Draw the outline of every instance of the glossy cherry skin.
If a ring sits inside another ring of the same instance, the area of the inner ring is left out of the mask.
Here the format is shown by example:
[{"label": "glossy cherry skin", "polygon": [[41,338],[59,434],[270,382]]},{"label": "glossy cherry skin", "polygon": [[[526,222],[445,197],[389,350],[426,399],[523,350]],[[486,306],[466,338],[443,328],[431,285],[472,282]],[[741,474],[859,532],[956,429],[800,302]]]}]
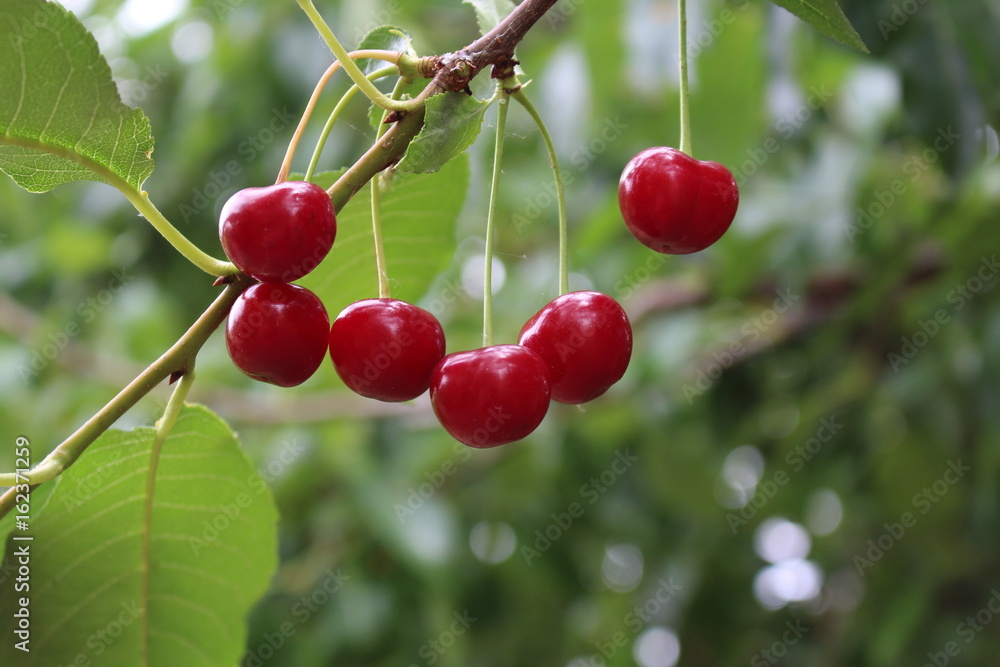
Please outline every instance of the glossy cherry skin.
[{"label": "glossy cherry skin", "polygon": [[656,251],[668,254],[687,254],[703,250],[717,241],[727,230],[735,217],[739,200],[738,186],[731,172],[720,163],[697,160],[676,149],[665,147],[654,147],[640,152],[627,164],[621,176],[618,193],[621,212],[627,227],[639,241]]},{"label": "glossy cherry skin", "polygon": [[307,274],[325,258],[334,243],[337,225],[335,212],[329,195],[318,185],[301,181],[287,181],[269,186],[244,189],[235,193],[224,205],[220,215],[219,230],[222,246],[229,258],[241,271],[262,282],[291,282]]},{"label": "glossy cherry skin", "polygon": [[260,283],[252,286],[237,298],[228,318],[226,329],[226,344],[230,355],[237,367],[254,379],[286,387],[298,385],[310,378],[322,363],[326,354],[330,323],[325,307],[316,295],[303,287],[287,284]]},{"label": "glossy cherry skin", "polygon": [[522,439],[534,431],[544,418],[550,403],[551,393],[548,371],[544,361],[530,349],[519,345],[496,345],[469,351],[454,353],[443,358],[433,371],[430,383],[430,395],[434,411],[439,421],[454,438],[471,447],[488,448]]},{"label": "glossy cherry skin", "polygon": [[350,389],[363,396],[389,402],[413,400],[428,389],[432,371],[445,354],[445,335],[439,322],[430,312],[413,305],[396,299],[382,298],[355,302],[343,310],[333,323],[329,337],[330,357],[338,374]]},{"label": "glossy cherry skin", "polygon": [[549,369],[553,400],[570,404],[580,404],[597,398],[624,375],[631,357],[633,340],[630,322],[622,307],[611,297],[595,291],[579,291],[565,294],[553,300],[527,321],[520,332],[519,344],[534,350],[545,362]]}]

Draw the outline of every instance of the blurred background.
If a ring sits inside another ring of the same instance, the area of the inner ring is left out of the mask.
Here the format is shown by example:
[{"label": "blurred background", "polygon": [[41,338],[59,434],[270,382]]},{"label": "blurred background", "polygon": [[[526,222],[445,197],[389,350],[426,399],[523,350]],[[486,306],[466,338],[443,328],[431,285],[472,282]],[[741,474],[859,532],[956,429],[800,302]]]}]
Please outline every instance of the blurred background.
[{"label": "blurred background", "polygon": [[[552,130],[568,181],[574,289],[597,289],[620,299],[633,321],[636,348],[628,374],[607,395],[583,408],[554,404],[539,431],[521,443],[479,452],[457,444],[436,424],[426,397],[407,405],[383,405],[349,394],[329,364],[298,389],[253,384],[231,365],[219,334],[202,351],[192,401],[205,403],[232,424],[281,508],[281,568],[251,617],[246,665],[445,666],[900,665],[990,665],[1000,651],[1000,290],[996,290],[1000,244],[1000,41],[1000,3],[993,1],[848,0],[842,5],[872,53],[853,53],[765,1],[690,1],[694,155],[728,165],[741,185],[741,211],[721,242],[697,256],[661,257],[632,239],[620,219],[615,192],[623,164],[646,146],[678,144],[676,3],[669,0],[561,0],[518,49],[530,93]],[[58,444],[175,340],[218,293],[204,274],[182,261],[110,186],[72,183],[43,196],[28,194],[0,180],[0,418],[5,442],[27,433],[34,443]],[[145,185],[153,201],[185,234],[218,256],[217,214],[238,188],[272,183],[298,116],[331,57],[295,3],[253,0],[65,1],[97,37],[128,104],[145,109],[156,137],[156,171]],[[494,290],[498,342],[513,342],[522,323],[557,293],[556,211],[544,148],[526,113],[512,110],[506,147]],[[430,185],[454,206],[441,259],[422,284],[399,285],[440,318],[453,352],[480,344],[482,254],[492,137],[486,129],[469,154],[470,178],[444,175]],[[378,24],[408,29],[420,55],[456,50],[478,35],[473,10],[455,0],[324,0],[316,4],[349,48]],[[330,170],[353,163],[373,137],[360,99],[334,131],[321,163]],[[160,387],[118,423],[121,429],[154,422],[169,395]],[[339,77],[319,105],[324,117],[346,86]],[[375,291],[374,267],[360,262],[350,273]],[[322,125],[317,119],[304,139],[301,169]],[[10,470],[12,449],[3,447],[0,464]]]}]

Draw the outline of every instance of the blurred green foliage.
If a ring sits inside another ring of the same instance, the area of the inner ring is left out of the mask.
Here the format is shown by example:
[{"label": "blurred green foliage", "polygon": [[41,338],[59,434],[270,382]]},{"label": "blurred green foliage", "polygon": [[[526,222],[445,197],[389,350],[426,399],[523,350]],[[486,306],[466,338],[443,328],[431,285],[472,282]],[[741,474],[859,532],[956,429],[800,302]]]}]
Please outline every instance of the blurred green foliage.
[{"label": "blurred green foliage", "polygon": [[[518,52],[531,95],[551,126],[569,182],[574,288],[593,287],[622,300],[635,325],[636,351],[625,380],[585,409],[556,405],[533,437],[497,450],[473,451],[456,444],[436,425],[425,398],[407,406],[373,405],[346,392],[327,363],[311,381],[291,391],[254,384],[233,368],[217,335],[202,352],[193,396],[227,419],[273,489],[280,509],[280,569],[251,618],[246,665],[668,665],[675,639],[684,665],[802,665],[985,664],[1000,652],[998,539],[1000,424],[1000,300],[997,285],[1000,200],[997,5],[985,2],[847,1],[842,5],[873,54],[850,52],[765,2],[691,2],[695,156],[727,164],[742,186],[741,210],[731,231],[714,248],[693,257],[659,257],[634,241],[621,223],[615,198],[619,170],[642,147],[677,144],[676,3],[652,0],[561,1],[529,35]],[[75,183],[37,197],[0,182],[0,421],[4,443],[27,434],[39,460],[176,339],[217,293],[208,278],[179,258],[109,186]],[[146,110],[156,138],[156,171],[144,186],[157,206],[199,245],[218,256],[216,214],[232,191],[273,181],[296,118],[331,57],[293,1],[192,0],[181,13],[152,31],[126,33],[129,1],[73,2],[110,61],[125,100]],[[526,113],[513,109],[505,158],[498,250],[506,278],[495,299],[497,338],[505,343],[556,292],[556,214],[544,148]],[[481,302],[465,290],[463,270],[482,253],[491,138],[488,128],[470,151],[471,177],[449,267],[417,293],[445,324],[450,352],[478,345]],[[477,35],[475,13],[455,0],[327,0],[318,6],[348,46],[383,22],[405,27],[421,55],[458,49]],[[359,100],[332,134],[321,166],[334,169],[350,164],[372,141],[365,109]],[[168,394],[161,387],[117,424],[122,429],[153,422]],[[339,77],[317,111],[325,116],[347,84]],[[13,445],[0,447],[2,468],[11,469]],[[58,343],[70,322],[79,326],[63,350]],[[322,125],[316,122],[302,143],[311,147]]]}]

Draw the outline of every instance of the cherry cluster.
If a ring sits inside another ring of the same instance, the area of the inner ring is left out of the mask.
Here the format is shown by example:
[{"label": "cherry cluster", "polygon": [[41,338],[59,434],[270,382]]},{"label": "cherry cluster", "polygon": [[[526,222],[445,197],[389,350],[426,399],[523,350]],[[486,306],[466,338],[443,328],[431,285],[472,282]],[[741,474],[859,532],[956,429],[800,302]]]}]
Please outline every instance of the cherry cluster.
[{"label": "cherry cluster", "polygon": [[[487,448],[522,439],[535,430],[546,415],[551,401],[578,405],[598,397],[624,375],[632,354],[632,329],[624,310],[613,298],[595,291],[566,292],[546,305],[523,325],[517,344],[493,345],[446,355],[445,332],[431,312],[393,298],[372,298],[352,303],[331,323],[322,301],[308,289],[290,283],[307,274],[326,257],[336,237],[336,214],[327,192],[310,182],[292,181],[238,191],[222,208],[219,233],[224,250],[240,270],[259,281],[236,299],[226,327],[226,345],[235,364],[252,378],[282,386],[297,386],[313,375],[328,353],[344,385],[362,396],[389,402],[409,401],[428,391],[437,419],[454,438],[472,447]],[[661,253],[684,254],[700,251],[717,241],[731,225],[740,198],[733,175],[719,163],[697,160],[674,148],[656,147],[639,152],[623,170],[618,191],[621,213],[628,229],[644,244]]]},{"label": "cherry cluster", "polygon": [[239,191],[224,205],[220,219],[220,239],[227,254],[239,269],[260,282],[247,289],[233,305],[226,327],[226,346],[236,366],[252,378],[281,386],[296,386],[313,375],[328,352],[336,371],[346,386],[362,396],[389,402],[413,400],[429,389],[433,409],[444,428],[456,439],[472,447],[491,447],[522,439],[535,430],[545,416],[551,401],[578,405],[600,396],[624,375],[632,352],[632,329],[624,310],[613,298],[595,291],[567,292],[546,305],[523,325],[517,344],[495,345],[446,355],[445,336],[439,321],[428,311],[394,298],[373,298],[352,303],[331,323],[322,301],[308,289],[290,283],[314,269],[328,254],[336,234],[336,215],[327,192],[308,182],[291,181]]}]

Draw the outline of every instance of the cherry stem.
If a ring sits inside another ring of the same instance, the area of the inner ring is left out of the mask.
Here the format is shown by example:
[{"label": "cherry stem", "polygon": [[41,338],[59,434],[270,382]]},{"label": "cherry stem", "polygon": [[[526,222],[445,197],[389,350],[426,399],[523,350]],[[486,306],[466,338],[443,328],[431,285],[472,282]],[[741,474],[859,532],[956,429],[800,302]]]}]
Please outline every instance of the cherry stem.
[{"label": "cherry stem", "polygon": [[[212,333],[222,324],[238,296],[256,281],[239,274],[178,341],[123,389],[107,404],[57,447],[26,475],[31,491],[40,484],[54,478],[75,462],[84,451],[119,418],[165,379],[176,373],[186,373],[193,363],[193,359]],[[12,487],[0,496],[0,517],[6,516],[16,503],[16,487]],[[0,485],[6,485],[15,475],[0,475]],[[24,484],[24,474],[17,483]]]},{"label": "cherry stem", "polygon": [[689,84],[689,65],[687,31],[687,15],[686,0],[679,0],[679,52],[680,74],[680,151],[693,157],[693,151],[691,133]]},{"label": "cherry stem", "polygon": [[510,96],[506,89],[506,84],[508,80],[516,85],[516,81],[511,79],[497,82],[499,87],[504,88],[499,98],[494,157],[488,213],[484,255],[484,296],[483,341],[485,347],[493,344],[492,287],[493,250],[495,233],[495,215],[500,183],[502,157],[505,134],[505,128]]},{"label": "cherry stem", "polygon": [[548,153],[548,160],[554,174],[556,187],[559,233],[559,295],[565,294],[569,291],[568,270],[568,225],[563,178],[554,144],[550,134],[541,116],[525,94],[523,87],[518,87],[512,95],[529,114],[536,123]]},{"label": "cherry stem", "polygon": [[317,102],[326,84],[333,75],[340,69],[341,65],[339,61],[335,61],[325,72],[318,81],[289,143],[275,183],[281,183],[287,180],[295,153],[298,145]]},{"label": "cherry stem", "polygon": [[[377,174],[370,180],[371,190],[371,208],[376,265],[378,280],[379,298],[385,299],[390,298],[390,291],[384,247],[381,220],[381,174]],[[397,81],[390,99],[399,99],[409,81],[402,76]],[[376,141],[380,140],[387,129],[386,121],[390,112],[386,109],[382,114],[380,123],[376,133]]]},{"label": "cherry stem", "polygon": [[[297,126],[286,152],[275,183],[281,183],[287,180],[296,150],[313,111],[323,90],[330,79],[342,66],[342,60],[337,60],[326,70],[317,83]],[[369,58],[383,60],[393,63],[398,68],[400,60],[403,54],[399,52],[380,50],[359,50],[345,55],[348,62],[357,69],[352,59]],[[362,78],[374,88],[374,84],[362,73]]]},{"label": "cherry stem", "polygon": [[381,207],[380,176],[376,175],[370,182],[371,194],[371,209],[376,266],[378,281],[378,290],[379,298],[384,299],[391,297],[382,235],[381,218]]},{"label": "cherry stem", "polygon": [[341,64],[348,75],[360,89],[374,104],[389,110],[403,112],[413,110],[421,105],[422,101],[418,103],[414,100],[402,101],[392,99],[384,94],[370,81],[356,64],[315,7],[312,0],[297,0],[299,5],[309,18],[335,57]]},{"label": "cherry stem", "polygon": [[190,262],[210,275],[219,276],[236,275],[239,271],[232,263],[220,260],[208,255],[171,224],[152,202],[145,191],[135,189],[119,179],[108,179],[112,185],[119,189],[142,216],[183,256]]},{"label": "cherry stem", "polygon": [[[316,171],[323,150],[334,125],[343,111],[359,90],[356,85],[352,85],[344,94],[338,102],[331,113],[315,147],[308,167],[304,177],[305,181],[311,181]],[[389,66],[370,73],[367,78],[373,81],[395,73],[397,68]]]}]

